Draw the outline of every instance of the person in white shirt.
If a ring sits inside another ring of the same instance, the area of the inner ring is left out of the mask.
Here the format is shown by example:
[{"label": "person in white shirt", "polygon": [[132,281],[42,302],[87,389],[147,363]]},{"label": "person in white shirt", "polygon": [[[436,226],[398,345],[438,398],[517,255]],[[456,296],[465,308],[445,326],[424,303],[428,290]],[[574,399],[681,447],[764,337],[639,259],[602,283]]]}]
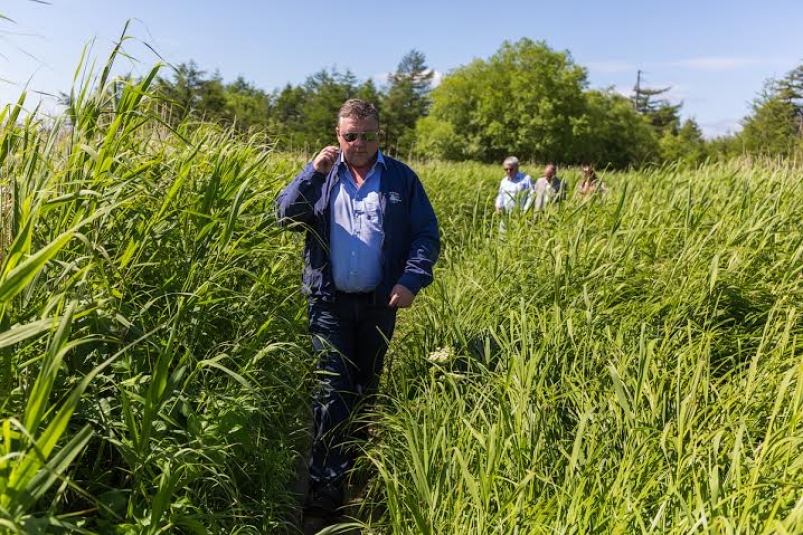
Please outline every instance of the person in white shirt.
[{"label": "person in white shirt", "polygon": [[529,209],[533,200],[533,194],[534,184],[532,178],[528,175],[519,171],[519,160],[514,155],[504,159],[503,166],[506,175],[501,181],[495,203],[495,208],[497,213],[509,213],[519,209],[525,211]]},{"label": "person in white shirt", "polygon": [[556,164],[550,163],[545,168],[544,175],[537,180],[534,187],[535,193],[534,210],[541,210],[545,208],[548,203],[557,203],[565,198],[565,183],[556,176]]}]

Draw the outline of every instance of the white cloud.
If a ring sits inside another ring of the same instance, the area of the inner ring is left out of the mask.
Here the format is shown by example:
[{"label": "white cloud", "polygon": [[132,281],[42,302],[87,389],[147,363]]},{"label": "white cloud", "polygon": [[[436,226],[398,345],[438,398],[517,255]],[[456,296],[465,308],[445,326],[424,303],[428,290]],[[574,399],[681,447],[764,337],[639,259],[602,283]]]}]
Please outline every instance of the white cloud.
[{"label": "white cloud", "polygon": [[383,85],[387,83],[390,75],[390,73],[380,73],[378,74],[374,74],[374,75],[370,77],[377,85]]},{"label": "white cloud", "polygon": [[740,131],[741,129],[741,119],[727,118],[729,119],[723,119],[712,122],[702,123],[699,125],[703,133],[706,138],[713,138],[726,135],[731,135]]},{"label": "white cloud", "polygon": [[616,85],[611,89],[616,93],[629,98],[633,95],[633,86],[631,85],[626,86],[622,85]]}]

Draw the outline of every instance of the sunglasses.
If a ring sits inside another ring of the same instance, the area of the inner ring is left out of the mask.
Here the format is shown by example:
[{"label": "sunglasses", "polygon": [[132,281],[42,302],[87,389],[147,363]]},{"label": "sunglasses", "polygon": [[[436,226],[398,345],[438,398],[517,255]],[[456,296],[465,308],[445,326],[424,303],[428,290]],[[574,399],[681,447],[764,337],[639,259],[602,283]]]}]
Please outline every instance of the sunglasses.
[{"label": "sunglasses", "polygon": [[379,140],[379,132],[350,132],[348,133],[340,133],[341,136],[346,142],[351,143],[357,140],[357,139],[361,139],[367,142],[373,142]]}]

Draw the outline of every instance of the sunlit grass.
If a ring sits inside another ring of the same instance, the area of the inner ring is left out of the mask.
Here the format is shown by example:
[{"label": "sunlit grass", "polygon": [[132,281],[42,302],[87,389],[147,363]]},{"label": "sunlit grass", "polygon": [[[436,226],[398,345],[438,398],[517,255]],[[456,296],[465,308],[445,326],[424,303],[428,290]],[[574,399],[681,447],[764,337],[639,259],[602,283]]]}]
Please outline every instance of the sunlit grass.
[{"label": "sunlit grass", "polygon": [[[796,533],[802,530],[803,368],[800,357],[803,290],[803,187],[794,163],[736,161],[689,169],[677,166],[604,175],[609,192],[584,201],[571,195],[578,170],[564,169],[571,193],[563,206],[510,218],[502,235],[491,205],[502,174],[498,165],[423,163],[416,165],[440,219],[444,246],[435,281],[400,318],[369,443],[359,469],[372,476],[361,519],[373,508],[372,533]],[[25,98],[0,113],[0,230],[0,532],[75,531],[97,533],[279,533],[297,504],[288,492],[307,429],[310,361],[304,339],[305,305],[299,293],[300,240],[275,226],[272,199],[301,167],[299,156],[277,154],[263,135],[245,137],[213,125],[185,123],[172,130],[154,114],[150,86],[160,66],[140,80],[113,80],[107,64],[87,80],[77,80],[66,114],[53,122],[22,111]]]},{"label": "sunlit grass", "polygon": [[606,177],[612,191],[586,204],[576,199],[537,217],[526,215],[501,238],[489,216],[468,219],[467,214],[488,210],[494,187],[478,168],[445,180],[482,186],[478,205],[467,193],[435,194],[446,234],[461,236],[448,243],[436,282],[419,303],[395,347],[395,373],[387,380],[387,405],[380,417],[382,439],[367,452],[378,479],[374,493],[392,533],[580,533],[797,532],[803,525],[800,489],[803,475],[797,453],[803,445],[803,366],[800,361],[800,316],[803,237],[795,222],[803,215],[803,191],[794,168],[782,165],[744,168],[735,163],[682,172],[671,168]]},{"label": "sunlit grass", "polygon": [[287,491],[301,441],[295,433],[305,425],[306,352],[295,344],[301,315],[298,291],[290,291],[297,279],[298,260],[294,245],[275,227],[272,206],[275,191],[287,177],[283,162],[261,136],[244,138],[213,126],[185,124],[171,131],[151,112],[149,86],[159,67],[141,80],[118,80],[108,77],[114,54],[101,72],[74,88],[67,113],[54,123],[44,121],[35,113],[19,114],[25,99],[5,109],[0,139],[4,200],[3,237],[10,236],[0,267],[0,524],[4,532],[30,533],[58,529],[105,533],[214,532],[267,532],[284,525],[292,500]]}]

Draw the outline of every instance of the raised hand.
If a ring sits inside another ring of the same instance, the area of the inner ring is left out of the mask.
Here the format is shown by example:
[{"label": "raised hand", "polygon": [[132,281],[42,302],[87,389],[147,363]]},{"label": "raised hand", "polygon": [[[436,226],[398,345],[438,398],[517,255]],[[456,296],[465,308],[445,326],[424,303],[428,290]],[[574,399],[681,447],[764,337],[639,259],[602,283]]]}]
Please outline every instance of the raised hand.
[{"label": "raised hand", "polygon": [[316,171],[320,173],[327,174],[332,168],[336,162],[339,154],[339,147],[335,146],[327,146],[319,152],[313,161],[313,166]]}]

